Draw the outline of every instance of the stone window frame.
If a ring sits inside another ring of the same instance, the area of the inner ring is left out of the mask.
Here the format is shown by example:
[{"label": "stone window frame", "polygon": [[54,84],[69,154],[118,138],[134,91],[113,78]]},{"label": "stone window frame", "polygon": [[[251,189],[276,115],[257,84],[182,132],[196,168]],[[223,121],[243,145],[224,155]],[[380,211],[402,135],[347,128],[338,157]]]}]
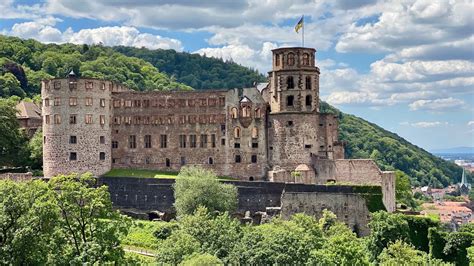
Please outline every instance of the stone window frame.
[{"label": "stone window frame", "polygon": [[101,85],[101,89],[103,90],[107,89],[106,88],[105,82],[102,82]]},{"label": "stone window frame", "polygon": [[46,80],[42,82],[43,86],[46,90],[50,90],[50,81],[48,80]]},{"label": "stone window frame", "polygon": [[152,148],[152,136],[150,135],[144,135],[144,148],[148,149]]},{"label": "stone window frame", "polygon": [[54,81],[53,86],[53,87],[55,90],[59,90],[61,87],[61,82],[59,81]]},{"label": "stone window frame", "polygon": [[50,124],[50,115],[46,115],[44,116],[45,124]]},{"label": "stone window frame", "polygon": [[287,89],[294,89],[295,87],[294,81],[294,77],[292,76],[288,76],[286,80]]},{"label": "stone window frame", "polygon": [[92,81],[86,81],[85,83],[85,87],[86,91],[88,91],[93,90],[94,84]]},{"label": "stone window frame", "polygon": [[70,114],[69,119],[69,124],[77,124],[77,114]]},{"label": "stone window frame", "polygon": [[142,105],[144,108],[149,108],[150,106],[150,100],[148,99],[144,99]]},{"label": "stone window frame", "polygon": [[208,135],[206,134],[201,134],[200,137],[200,148],[207,148],[208,140]]},{"label": "stone window frame", "polygon": [[106,153],[104,152],[99,152],[99,160],[102,161],[106,159]]},{"label": "stone window frame", "polygon": [[292,66],[295,65],[295,54],[291,52],[287,54],[287,64],[288,66]]},{"label": "stone window frame", "polygon": [[45,98],[44,101],[43,105],[46,107],[49,107],[50,105],[49,98]]},{"label": "stone window frame", "polygon": [[310,55],[307,53],[303,53],[303,58],[302,62],[303,60],[302,64],[306,66],[309,66],[310,64]]},{"label": "stone window frame", "polygon": [[165,166],[169,168],[170,166],[171,168],[171,160],[169,158],[165,158]]},{"label": "stone window frame", "polygon": [[54,124],[61,124],[61,118],[60,114],[54,114],[53,118],[54,120]]},{"label": "stone window frame", "polygon": [[69,155],[69,161],[77,161],[77,153],[75,152],[70,152]]},{"label": "stone window frame", "polygon": [[256,163],[258,162],[258,159],[256,154],[252,154],[251,157],[251,163],[255,164]]},{"label": "stone window frame", "polygon": [[305,79],[305,86],[306,90],[311,90],[312,88],[311,76],[306,76]]},{"label": "stone window frame", "polygon": [[99,117],[100,125],[105,125],[106,124],[106,120],[105,115],[100,115]]},{"label": "stone window frame", "polygon": [[129,149],[136,149],[137,145],[136,139],[136,135],[129,135],[129,146],[128,144]]},{"label": "stone window frame", "polygon": [[56,106],[61,106],[61,98],[59,97],[54,97],[54,101],[53,105]]},{"label": "stone window frame", "polygon": [[312,106],[312,96],[310,95],[306,95],[305,98],[305,106],[310,107]]},{"label": "stone window frame", "polygon": [[114,122],[112,122],[116,125],[120,125],[121,123],[121,117],[117,116],[114,117]]},{"label": "stone window frame", "polygon": [[234,128],[234,138],[240,138],[241,136],[241,131],[240,126],[239,128],[238,126]]},{"label": "stone window frame", "polygon": [[111,148],[113,149],[117,149],[118,147],[118,141],[115,141],[115,140],[111,142]]},{"label": "stone window frame", "polygon": [[225,107],[225,96],[221,96],[223,97],[219,97],[219,106],[223,107],[224,105]]},{"label": "stone window frame", "polygon": [[179,140],[179,148],[186,148],[187,144],[186,146],[187,140],[187,136],[182,134],[180,134],[178,138]]},{"label": "stone window frame", "polygon": [[69,97],[69,106],[77,106],[77,97]]},{"label": "stone window frame", "polygon": [[211,134],[211,146],[212,148],[216,148],[216,134]]},{"label": "stone window frame", "polygon": [[106,107],[106,99],[104,98],[100,98],[100,107]]},{"label": "stone window frame", "polygon": [[254,114],[254,115],[256,119],[260,119],[262,116],[261,110],[260,108],[256,108]]},{"label": "stone window frame", "polygon": [[193,134],[189,135],[190,148],[197,148],[197,135]]},{"label": "stone window frame", "polygon": [[92,106],[93,104],[93,98],[91,97],[85,97],[85,106]]},{"label": "stone window frame", "polygon": [[160,137],[160,148],[164,149],[168,147],[168,136],[165,134],[161,134]]},{"label": "stone window frame", "polygon": [[119,99],[114,99],[113,102],[113,107],[116,108],[120,108],[121,106],[121,100]]},{"label": "stone window frame", "polygon": [[105,136],[99,136],[99,144],[105,144]]},{"label": "stone window frame", "polygon": [[242,158],[240,154],[236,154],[238,155],[235,155],[234,159],[235,163],[242,163]]},{"label": "stone window frame", "polygon": [[125,100],[124,103],[124,107],[127,108],[131,108],[132,106],[132,100]]},{"label": "stone window frame", "polygon": [[209,165],[213,165],[214,164],[214,160],[213,157],[209,157],[208,159],[208,163]]},{"label": "stone window frame", "polygon": [[236,107],[232,107],[231,110],[231,118],[234,119],[238,119],[238,109]]},{"label": "stone window frame", "polygon": [[77,136],[73,135],[70,135],[69,138],[69,144],[77,144]]},{"label": "stone window frame", "polygon": [[252,130],[252,139],[258,139],[259,135],[259,131],[257,127],[253,127]]},{"label": "stone window frame", "polygon": [[85,117],[85,124],[92,124],[93,122],[93,115],[91,114],[86,114]]},{"label": "stone window frame", "polygon": [[246,117],[251,117],[251,107],[249,106],[244,106],[241,108],[242,116],[243,117],[248,118]]},{"label": "stone window frame", "polygon": [[279,66],[280,64],[280,54],[276,53],[278,54],[275,54],[275,66]]},{"label": "stone window frame", "polygon": [[144,116],[143,119],[143,124],[145,125],[149,125],[150,123],[150,117],[148,116]]},{"label": "stone window frame", "polygon": [[296,98],[292,95],[288,95],[286,98],[286,106],[289,107],[294,107],[294,98]]}]

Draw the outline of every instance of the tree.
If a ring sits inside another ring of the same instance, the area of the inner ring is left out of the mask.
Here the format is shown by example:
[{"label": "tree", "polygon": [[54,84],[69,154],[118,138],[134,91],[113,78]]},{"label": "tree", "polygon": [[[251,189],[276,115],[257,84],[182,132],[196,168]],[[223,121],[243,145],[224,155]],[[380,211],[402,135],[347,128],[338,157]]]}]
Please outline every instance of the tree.
[{"label": "tree", "polygon": [[0,97],[0,166],[18,166],[22,164],[25,157],[27,157],[26,152],[26,144],[27,140],[25,136],[21,133],[19,129],[19,125],[16,116],[16,110],[14,106],[16,102],[12,100],[2,99]]},{"label": "tree", "polygon": [[382,251],[378,258],[381,265],[443,265],[447,264],[438,259],[430,258],[427,253],[417,250],[411,245],[404,242],[400,240],[397,240]]},{"label": "tree", "polygon": [[235,186],[228,184],[224,184],[219,182],[214,172],[202,168],[194,167],[183,167],[180,172],[173,187],[174,189],[175,202],[174,204],[178,217],[195,212],[199,206],[204,206],[211,212],[217,211],[222,212],[232,212],[237,207],[237,190]]},{"label": "tree", "polygon": [[204,266],[209,266],[224,265],[221,260],[220,261],[217,257],[207,253],[203,253],[205,254],[195,254],[191,256],[178,265],[183,266],[193,266],[197,265]]},{"label": "tree", "polygon": [[400,203],[404,204],[409,207],[414,208],[418,207],[413,197],[410,181],[409,177],[403,172],[399,170],[398,169],[395,173],[396,179],[396,184],[395,188],[396,196],[396,200]]},{"label": "tree", "polygon": [[59,214],[57,206],[54,204],[52,194],[47,184],[41,181],[17,182],[6,180],[0,180],[0,264],[5,265],[45,265],[48,261],[48,255],[54,250],[54,246],[50,244],[55,237],[54,233],[56,229]]},{"label": "tree", "polygon": [[157,262],[161,264],[167,264],[176,265],[183,261],[187,257],[194,253],[198,252],[199,248],[199,243],[197,239],[183,231],[177,231],[172,233],[170,237],[165,240],[161,241],[158,247],[157,252]]},{"label": "tree", "polygon": [[372,261],[376,261],[379,255],[384,248],[388,247],[389,244],[398,240],[407,241],[409,238],[409,226],[406,220],[404,219],[402,214],[392,214],[382,211],[380,211],[373,214],[372,220],[369,222],[368,227],[372,230],[367,240],[367,244],[370,255]]},{"label": "tree", "polygon": [[34,169],[38,169],[42,167],[43,151],[43,137],[42,130],[37,130],[34,135],[29,141],[28,143],[28,147],[30,154],[31,163],[30,166]]},{"label": "tree", "polygon": [[90,264],[112,262],[119,262],[123,259],[124,253],[120,245],[119,237],[128,232],[129,220],[112,209],[112,205],[108,191],[106,186],[94,187],[95,180],[90,173],[79,175],[73,174],[65,176],[63,175],[55,177],[49,181],[50,188],[53,193],[54,201],[61,215],[58,220],[58,226],[56,244],[62,247],[54,257],[54,264]]},{"label": "tree", "polygon": [[0,97],[8,97],[14,95],[22,97],[26,96],[25,92],[21,89],[20,83],[15,76],[11,73],[7,73],[2,76],[0,76]]}]

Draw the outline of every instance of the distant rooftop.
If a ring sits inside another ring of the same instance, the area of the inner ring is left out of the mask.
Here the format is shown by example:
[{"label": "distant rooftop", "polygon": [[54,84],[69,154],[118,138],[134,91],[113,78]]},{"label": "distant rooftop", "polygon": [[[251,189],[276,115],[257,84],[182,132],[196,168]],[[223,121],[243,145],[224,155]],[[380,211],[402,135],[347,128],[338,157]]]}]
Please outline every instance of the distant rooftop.
[{"label": "distant rooftop", "polygon": [[42,119],[41,115],[41,111],[40,107],[32,102],[21,101],[16,105],[16,109],[20,112],[18,113],[17,114],[17,118],[22,119],[28,119],[33,118]]}]

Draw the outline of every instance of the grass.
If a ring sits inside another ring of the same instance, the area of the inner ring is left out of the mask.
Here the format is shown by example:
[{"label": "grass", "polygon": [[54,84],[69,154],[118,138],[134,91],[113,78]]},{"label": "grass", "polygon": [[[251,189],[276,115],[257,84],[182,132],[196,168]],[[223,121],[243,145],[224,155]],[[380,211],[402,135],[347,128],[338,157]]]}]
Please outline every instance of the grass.
[{"label": "grass", "polygon": [[113,169],[103,176],[108,177],[129,177],[150,178],[163,178],[174,179],[179,174],[176,172],[168,172],[156,170],[136,169]]},{"label": "grass", "polygon": [[[102,176],[107,177],[126,177],[149,178],[156,178],[171,179],[175,179],[179,173],[177,172],[169,172],[157,170],[137,169],[113,169],[107,173]],[[226,176],[218,176],[218,180],[229,180],[227,181],[239,180],[239,179]]]},{"label": "grass", "polygon": [[129,231],[128,235],[121,240],[122,245],[143,248],[152,251],[156,249],[159,241],[154,235],[154,232],[166,225],[166,222],[146,221],[135,220]]}]

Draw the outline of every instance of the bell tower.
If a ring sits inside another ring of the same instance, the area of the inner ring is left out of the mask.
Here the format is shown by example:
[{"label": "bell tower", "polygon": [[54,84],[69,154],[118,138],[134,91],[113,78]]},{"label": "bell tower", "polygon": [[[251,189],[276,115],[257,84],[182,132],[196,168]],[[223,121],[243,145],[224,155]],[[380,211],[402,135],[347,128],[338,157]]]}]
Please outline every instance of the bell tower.
[{"label": "bell tower", "polygon": [[270,83],[271,85],[269,93],[270,97],[270,101],[271,113],[279,113],[306,112],[310,113],[315,112],[319,112],[319,68],[315,66],[315,54],[316,50],[312,48],[294,47],[289,48],[280,48],[272,50],[273,56],[272,71],[269,72]]}]

